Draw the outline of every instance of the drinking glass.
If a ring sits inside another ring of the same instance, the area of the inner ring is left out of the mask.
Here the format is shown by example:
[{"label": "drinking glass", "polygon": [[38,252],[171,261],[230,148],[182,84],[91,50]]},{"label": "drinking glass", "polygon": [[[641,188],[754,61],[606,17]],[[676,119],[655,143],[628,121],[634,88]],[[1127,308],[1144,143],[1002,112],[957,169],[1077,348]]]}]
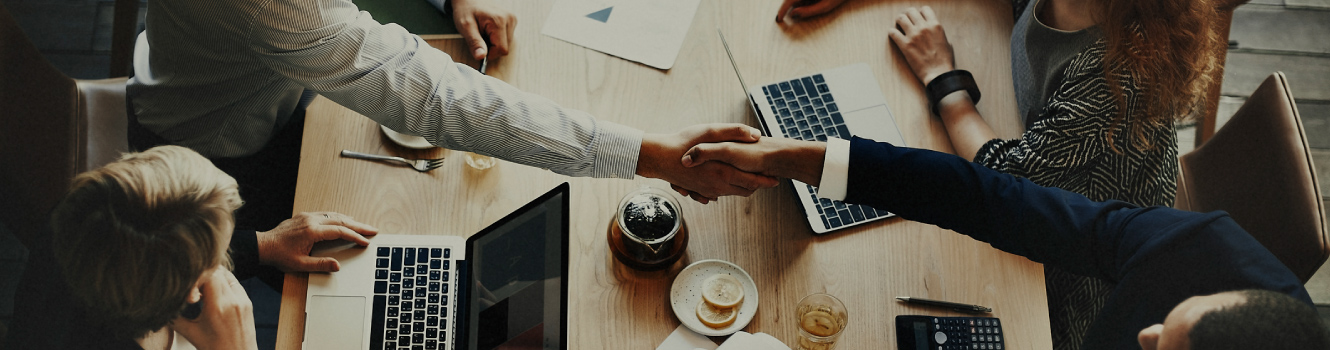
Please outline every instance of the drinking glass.
[{"label": "drinking glass", "polygon": [[804,297],[798,304],[796,310],[796,319],[798,320],[799,336],[793,350],[832,350],[843,331],[848,326],[848,317],[845,305],[838,299],[830,295],[821,293],[816,293]]},{"label": "drinking glass", "polygon": [[484,170],[492,167],[496,165],[498,160],[493,157],[482,155],[470,152],[465,152],[464,159],[466,164],[476,170]]}]

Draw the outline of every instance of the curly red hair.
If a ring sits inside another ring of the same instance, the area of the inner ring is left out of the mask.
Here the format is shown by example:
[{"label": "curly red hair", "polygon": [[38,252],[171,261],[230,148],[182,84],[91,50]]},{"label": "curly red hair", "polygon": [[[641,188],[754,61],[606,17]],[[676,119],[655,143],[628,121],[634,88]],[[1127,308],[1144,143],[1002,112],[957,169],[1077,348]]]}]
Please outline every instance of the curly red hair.
[{"label": "curly red hair", "polygon": [[[1153,147],[1145,136],[1146,126],[1158,126],[1189,119],[1204,112],[1208,89],[1220,71],[1217,53],[1225,47],[1215,27],[1219,16],[1218,10],[1211,0],[1099,0],[1103,13],[1098,22],[1106,40],[1105,74],[1109,87],[1119,107],[1114,126],[1126,119],[1127,113],[1135,113],[1132,123],[1132,137],[1141,141],[1145,147]],[[1129,110],[1121,78],[1123,74],[1130,76],[1143,92],[1136,111]],[[1112,127],[1107,135],[1113,138]]]}]

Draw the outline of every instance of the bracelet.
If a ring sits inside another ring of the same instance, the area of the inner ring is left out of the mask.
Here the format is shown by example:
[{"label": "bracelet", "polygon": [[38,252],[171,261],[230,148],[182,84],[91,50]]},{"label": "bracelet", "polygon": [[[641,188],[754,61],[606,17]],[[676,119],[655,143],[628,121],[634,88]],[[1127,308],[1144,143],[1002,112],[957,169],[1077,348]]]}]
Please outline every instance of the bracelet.
[{"label": "bracelet", "polygon": [[981,96],[979,89],[971,73],[965,70],[953,70],[937,76],[926,86],[926,93],[932,107],[931,108],[933,114],[940,116],[939,109],[940,100],[953,92],[960,90],[965,90],[969,95],[973,103],[977,104]]}]

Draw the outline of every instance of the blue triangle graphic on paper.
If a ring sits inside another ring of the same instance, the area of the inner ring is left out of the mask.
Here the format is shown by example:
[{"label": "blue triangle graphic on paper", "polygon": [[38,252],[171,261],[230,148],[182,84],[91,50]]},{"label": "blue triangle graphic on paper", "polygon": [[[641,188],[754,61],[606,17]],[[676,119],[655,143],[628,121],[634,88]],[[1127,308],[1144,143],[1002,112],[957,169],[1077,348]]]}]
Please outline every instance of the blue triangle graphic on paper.
[{"label": "blue triangle graphic on paper", "polygon": [[607,8],[597,11],[587,15],[586,17],[599,21],[603,23],[607,23],[609,17],[612,11],[613,7],[612,6]]}]

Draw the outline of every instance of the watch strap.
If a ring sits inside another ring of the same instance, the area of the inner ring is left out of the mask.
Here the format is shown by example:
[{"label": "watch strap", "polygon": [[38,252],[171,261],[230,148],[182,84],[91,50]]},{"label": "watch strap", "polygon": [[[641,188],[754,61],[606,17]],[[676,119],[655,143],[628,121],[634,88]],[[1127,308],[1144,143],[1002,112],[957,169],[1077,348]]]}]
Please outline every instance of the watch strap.
[{"label": "watch strap", "polygon": [[973,103],[977,104],[981,96],[979,89],[971,73],[965,70],[953,70],[937,76],[926,86],[926,91],[931,107],[933,114],[940,116],[939,109],[940,100],[953,92],[960,90],[965,90],[969,95]]}]

